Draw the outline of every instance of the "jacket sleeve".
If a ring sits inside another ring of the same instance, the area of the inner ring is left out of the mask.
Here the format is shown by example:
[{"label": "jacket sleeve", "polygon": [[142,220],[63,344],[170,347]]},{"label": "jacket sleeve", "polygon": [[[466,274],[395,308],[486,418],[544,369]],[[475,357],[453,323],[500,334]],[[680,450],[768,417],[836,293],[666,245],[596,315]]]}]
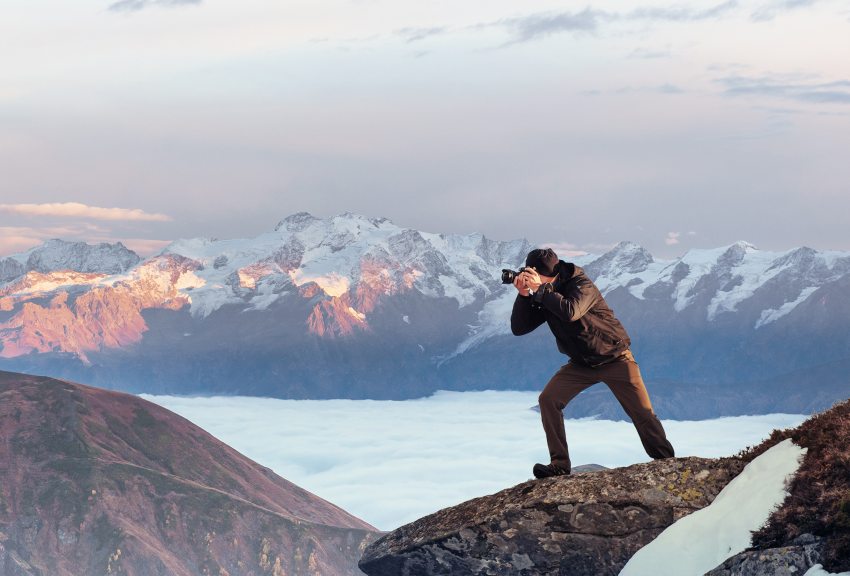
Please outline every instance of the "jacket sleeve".
[{"label": "jacket sleeve", "polygon": [[543,295],[542,303],[545,308],[554,314],[560,319],[566,322],[572,322],[578,320],[588,312],[596,303],[599,297],[599,292],[591,282],[586,281],[579,283],[574,287],[565,295],[553,291]]},{"label": "jacket sleeve", "polygon": [[536,310],[531,308],[531,296],[525,297],[518,294],[514,303],[511,318],[511,329],[513,334],[518,336],[526,334],[531,332],[545,322],[545,316],[542,310]]}]

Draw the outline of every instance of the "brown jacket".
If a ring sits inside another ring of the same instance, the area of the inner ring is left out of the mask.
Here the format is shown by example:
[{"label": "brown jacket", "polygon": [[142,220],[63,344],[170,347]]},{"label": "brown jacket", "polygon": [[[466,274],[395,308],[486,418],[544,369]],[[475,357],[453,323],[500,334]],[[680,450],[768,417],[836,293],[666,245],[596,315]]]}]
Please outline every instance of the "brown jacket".
[{"label": "brown jacket", "polygon": [[511,328],[514,335],[525,335],[546,322],[556,339],[559,351],[569,356],[572,361],[590,367],[597,367],[618,358],[629,348],[630,339],[625,329],[608,306],[597,287],[585,274],[581,267],[560,260],[557,268],[558,276],[551,292],[543,294],[539,304],[535,305],[531,296],[525,297],[518,294],[514,304],[511,319]]}]

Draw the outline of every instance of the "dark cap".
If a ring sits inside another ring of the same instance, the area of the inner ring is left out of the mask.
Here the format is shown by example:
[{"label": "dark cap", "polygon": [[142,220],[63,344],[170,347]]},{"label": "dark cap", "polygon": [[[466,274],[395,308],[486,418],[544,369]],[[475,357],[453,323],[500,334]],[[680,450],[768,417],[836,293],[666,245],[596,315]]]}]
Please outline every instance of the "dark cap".
[{"label": "dark cap", "polygon": [[551,248],[533,250],[527,255],[526,262],[526,266],[535,268],[538,273],[545,276],[552,277],[556,275],[556,271],[559,261],[558,257]]}]

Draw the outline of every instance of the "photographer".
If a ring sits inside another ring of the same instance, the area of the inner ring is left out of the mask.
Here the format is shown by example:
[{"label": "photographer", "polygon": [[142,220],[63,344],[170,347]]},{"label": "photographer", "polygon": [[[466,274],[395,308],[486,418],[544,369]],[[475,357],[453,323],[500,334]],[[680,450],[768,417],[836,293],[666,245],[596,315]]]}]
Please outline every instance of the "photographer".
[{"label": "photographer", "polygon": [[[550,464],[534,464],[533,475],[538,478],[570,474],[571,469],[562,410],[580,392],[600,381],[608,386],[634,424],[647,455],[655,459],[673,457],[675,452],[654,412],[638,366],[629,348],[630,338],[605,301],[597,288],[579,266],[559,260],[552,249],[534,249],[527,256],[526,267],[513,278],[513,284],[518,291],[511,317],[511,330],[517,336],[529,333],[546,322],[555,337],[559,350],[571,359],[553,375],[539,396],[540,411],[551,460]],[[502,280],[509,282],[511,272],[506,270]]]}]

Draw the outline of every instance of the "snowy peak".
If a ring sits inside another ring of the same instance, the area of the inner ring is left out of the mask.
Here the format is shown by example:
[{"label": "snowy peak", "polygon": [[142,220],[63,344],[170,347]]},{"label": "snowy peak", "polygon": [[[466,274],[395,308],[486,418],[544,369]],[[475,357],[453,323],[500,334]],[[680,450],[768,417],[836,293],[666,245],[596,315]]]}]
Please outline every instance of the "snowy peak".
[{"label": "snowy peak", "polygon": [[289,232],[295,232],[302,231],[313,223],[320,220],[307,212],[298,212],[287,217],[280,221],[275,228],[275,231],[283,230]]},{"label": "snowy peak", "polygon": [[611,277],[627,274],[637,274],[645,271],[654,261],[652,255],[642,247],[634,242],[625,241],[617,244],[614,248],[586,266],[587,270],[592,274]]},{"label": "snowy peak", "polygon": [[[141,309],[150,307],[175,309],[187,303],[194,318],[206,318],[226,304],[262,311],[283,298],[291,297],[311,299],[312,313],[304,320],[309,331],[323,336],[348,334],[369,327],[369,316],[381,298],[416,290],[425,296],[455,299],[461,308],[509,292],[498,282],[500,267],[513,266],[524,256],[529,244],[524,241],[500,242],[487,239],[482,234],[442,235],[398,227],[386,218],[369,218],[348,212],[322,220],[303,211],[283,219],[275,231],[244,239],[189,238],[176,240],[158,254],[128,270],[121,267],[103,277],[88,279],[89,288],[118,289],[134,292]],[[6,305],[11,311],[22,304],[24,295]],[[50,286],[50,279],[38,278],[39,286]],[[60,278],[53,285],[68,284],[69,278]]]},{"label": "snowy peak", "polygon": [[14,255],[0,261],[0,282],[7,282],[31,271],[44,274],[56,271],[71,271],[85,273],[116,274],[127,271],[142,260],[139,256],[119,242],[113,244],[105,243],[90,245],[84,242],[70,242],[59,239],[50,239],[42,245],[22,254]]},{"label": "snowy peak", "polygon": [[[104,318],[78,313],[74,297],[64,306],[71,315],[56,325],[55,333],[36,341],[27,331],[37,327],[20,323],[25,302],[42,308],[38,299],[63,290],[98,292],[92,303],[121,301],[125,316],[133,309],[134,329],[111,338],[115,342],[137,342],[146,328],[140,312],[149,308],[188,309],[194,319],[203,320],[226,305],[243,310],[267,310],[276,302],[285,308],[306,298],[310,311],[297,321],[316,334],[342,336],[373,329],[373,313],[383,300],[414,291],[427,299],[452,299],[468,318],[466,336],[458,341],[454,354],[459,354],[494,337],[510,334],[508,322],[515,292],[499,281],[501,269],[520,267],[532,245],[525,240],[494,241],[479,233],[440,234],[399,227],[385,218],[371,218],[349,212],[323,219],[302,211],[282,219],[274,230],[249,239],[191,238],[176,240],[156,256],[143,261],[119,243],[94,245],[53,240],[30,252],[0,260],[0,281],[5,285],[0,297],[0,310],[8,314],[0,329],[9,328],[20,350],[52,350],[70,331],[71,320],[82,335],[70,351],[97,349],[110,330],[101,328]],[[647,310],[646,303],[635,303],[628,299],[648,301],[659,314],[687,314],[694,322],[714,320],[734,312],[749,329],[759,329],[786,316],[828,284],[850,273],[850,254],[838,252],[819,252],[806,247],[783,252],[763,251],[744,241],[713,249],[691,250],[676,260],[658,260],[635,242],[622,242],[600,256],[588,255],[575,258],[605,295],[615,291],[638,309]]]},{"label": "snowy peak", "polygon": [[332,227],[349,229],[356,228],[378,228],[386,224],[393,224],[386,218],[381,217],[375,218],[371,218],[350,212],[346,212],[332,217],[326,220],[316,217],[307,212],[299,212],[286,217],[280,221],[275,228],[276,233],[282,231],[292,233],[301,232],[317,224],[326,223]]},{"label": "snowy peak", "polygon": [[839,252],[821,252],[805,247],[783,252],[762,251],[744,240],[730,245],[712,249],[691,249],[678,259],[665,261],[654,260],[640,245],[624,241],[607,253],[585,264],[586,271],[604,293],[623,287],[639,300],[670,301],[674,312],[695,311],[703,313],[706,320],[711,321],[726,313],[735,313],[744,302],[748,302],[753,328],[759,328],[789,313],[821,287],[850,273],[850,254]]},{"label": "snowy peak", "polygon": [[9,257],[7,258],[0,258],[0,283],[11,281],[24,275],[27,271],[25,262],[21,262],[14,257]]},{"label": "snowy peak", "polygon": [[718,267],[722,269],[733,268],[742,264],[748,255],[758,252],[757,248],[753,245],[743,241],[739,241],[728,247],[723,253],[718,260]]}]

